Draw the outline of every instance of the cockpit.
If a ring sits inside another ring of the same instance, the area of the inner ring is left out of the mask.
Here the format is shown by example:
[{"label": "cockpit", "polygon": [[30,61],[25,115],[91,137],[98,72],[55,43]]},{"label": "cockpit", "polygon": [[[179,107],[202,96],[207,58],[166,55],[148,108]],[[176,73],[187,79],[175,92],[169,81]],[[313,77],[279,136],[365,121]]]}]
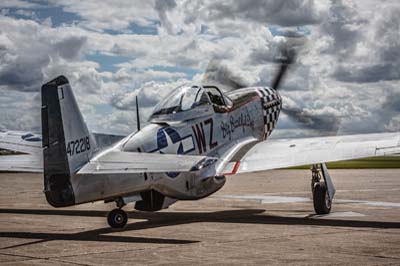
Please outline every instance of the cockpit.
[{"label": "cockpit", "polygon": [[181,86],[174,90],[163,100],[156,106],[150,118],[150,122],[160,122],[174,120],[179,120],[181,121],[195,118],[210,114],[214,112],[227,112],[232,106],[232,101],[215,86]]}]

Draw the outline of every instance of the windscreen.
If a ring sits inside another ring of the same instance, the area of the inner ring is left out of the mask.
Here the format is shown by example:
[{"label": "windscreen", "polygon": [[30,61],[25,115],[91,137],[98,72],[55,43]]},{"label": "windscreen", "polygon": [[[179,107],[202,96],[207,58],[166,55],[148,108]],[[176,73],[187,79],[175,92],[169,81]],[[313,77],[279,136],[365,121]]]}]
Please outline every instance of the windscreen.
[{"label": "windscreen", "polygon": [[196,86],[185,86],[177,88],[173,91],[162,101],[156,106],[152,115],[152,116],[172,114],[176,113],[190,110],[200,105],[206,104],[210,104],[209,100],[205,94],[203,88]]}]

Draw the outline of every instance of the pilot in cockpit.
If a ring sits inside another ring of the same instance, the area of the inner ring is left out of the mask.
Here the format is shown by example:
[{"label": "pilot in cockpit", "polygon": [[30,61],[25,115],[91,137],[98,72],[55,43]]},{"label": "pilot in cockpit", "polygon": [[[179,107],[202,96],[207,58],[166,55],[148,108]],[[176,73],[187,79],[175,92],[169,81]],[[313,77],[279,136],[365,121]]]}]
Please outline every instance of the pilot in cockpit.
[{"label": "pilot in cockpit", "polygon": [[225,103],[225,101],[220,91],[216,87],[210,86],[204,86],[204,90],[205,89],[210,100],[213,106],[215,112],[219,112],[220,113],[229,111],[229,109]]}]

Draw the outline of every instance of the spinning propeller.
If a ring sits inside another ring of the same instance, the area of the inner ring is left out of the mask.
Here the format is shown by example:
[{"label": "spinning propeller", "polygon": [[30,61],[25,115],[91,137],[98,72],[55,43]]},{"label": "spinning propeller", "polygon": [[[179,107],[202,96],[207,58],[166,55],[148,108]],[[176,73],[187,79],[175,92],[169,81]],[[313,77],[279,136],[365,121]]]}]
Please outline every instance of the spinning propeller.
[{"label": "spinning propeller", "polygon": [[236,74],[230,69],[226,65],[222,64],[220,60],[213,58],[209,62],[205,71],[203,75],[202,84],[205,85],[211,85],[209,84],[218,85],[224,91],[230,91],[235,90],[249,86],[245,80],[236,73]]},{"label": "spinning propeller", "polygon": [[[305,128],[315,130],[320,132],[324,135],[330,135],[335,134],[338,132],[340,124],[340,120],[337,116],[328,114],[316,114],[305,109],[284,107],[283,106],[282,112],[292,120]],[[208,64],[203,77],[202,84],[207,85],[214,84],[220,87],[224,91],[231,91],[247,87],[250,85],[245,79],[236,73],[226,65],[222,64],[221,60],[213,58]],[[284,43],[279,50],[279,56],[274,59],[274,62],[279,64],[277,72],[272,80],[271,87],[276,90],[280,90],[288,70],[295,63],[297,55],[296,47],[299,44],[289,47],[288,43]]]},{"label": "spinning propeller", "polygon": [[[324,135],[332,135],[337,134],[340,126],[340,118],[334,115],[330,114],[314,114],[306,109],[283,107],[282,112],[287,116],[293,121],[303,126],[308,129],[316,130]],[[280,63],[278,71],[272,83],[271,87],[275,89],[275,90],[279,90],[283,80],[290,66],[295,63],[297,53],[295,49],[281,49],[282,57],[276,61]]]}]

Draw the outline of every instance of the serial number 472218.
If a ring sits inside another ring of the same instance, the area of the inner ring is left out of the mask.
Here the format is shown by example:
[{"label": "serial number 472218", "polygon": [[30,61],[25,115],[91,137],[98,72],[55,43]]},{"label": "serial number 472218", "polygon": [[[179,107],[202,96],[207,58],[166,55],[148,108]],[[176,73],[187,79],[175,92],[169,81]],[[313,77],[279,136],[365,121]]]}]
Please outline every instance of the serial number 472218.
[{"label": "serial number 472218", "polygon": [[66,149],[67,154],[71,156],[77,154],[79,154],[88,150],[90,150],[90,141],[88,136],[85,137],[71,141],[70,140],[67,144],[67,151]]}]

